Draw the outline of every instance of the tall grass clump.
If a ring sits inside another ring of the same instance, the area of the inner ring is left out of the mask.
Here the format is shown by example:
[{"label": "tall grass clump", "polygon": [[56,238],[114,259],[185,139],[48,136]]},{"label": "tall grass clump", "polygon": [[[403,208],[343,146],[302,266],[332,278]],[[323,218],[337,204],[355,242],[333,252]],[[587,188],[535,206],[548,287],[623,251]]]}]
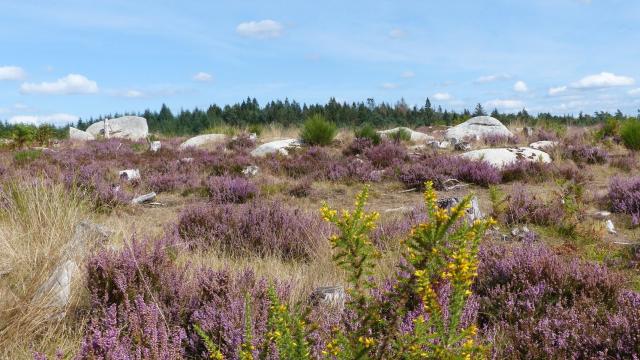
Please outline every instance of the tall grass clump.
[{"label": "tall grass clump", "polygon": [[330,145],[337,133],[337,128],[335,124],[326,120],[322,115],[316,114],[307,119],[304,124],[300,136],[304,143],[311,145],[318,145],[323,146]]},{"label": "tall grass clump", "polygon": [[640,150],[640,120],[633,120],[629,119],[622,126],[620,131],[620,135],[624,144],[628,149],[636,151]]},{"label": "tall grass clump", "polygon": [[71,239],[75,225],[86,213],[87,207],[83,198],[79,193],[40,179],[33,179],[26,181],[13,181],[3,184],[0,190],[0,268],[0,358],[28,358],[35,345],[40,349],[65,348],[73,345],[79,327],[59,316],[61,312],[73,308],[78,299],[72,297],[67,309],[50,306],[51,302],[47,295],[39,296],[39,287],[44,284],[57,266],[62,256],[62,250]]}]

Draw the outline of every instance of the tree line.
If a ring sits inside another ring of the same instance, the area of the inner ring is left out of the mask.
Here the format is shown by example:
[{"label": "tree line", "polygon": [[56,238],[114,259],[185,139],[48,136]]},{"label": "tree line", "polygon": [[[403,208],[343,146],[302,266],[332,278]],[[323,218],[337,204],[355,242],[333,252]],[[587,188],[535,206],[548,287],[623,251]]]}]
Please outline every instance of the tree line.
[{"label": "tree line", "polygon": [[[363,124],[370,124],[375,127],[402,126],[414,127],[436,125],[454,125],[467,120],[472,116],[487,115],[487,112],[480,103],[471,111],[467,109],[459,112],[433,106],[428,97],[422,106],[410,106],[402,99],[394,104],[383,102],[377,103],[372,97],[363,102],[339,102],[332,98],[325,104],[302,104],[287,99],[268,102],[262,107],[255,98],[248,98],[239,103],[222,107],[214,104],[205,109],[181,110],[175,114],[169,107],[163,104],[159,111],[146,110],[141,113],[107,114],[94,118],[80,119],[74,126],[84,131],[91,123],[125,115],[136,115],[146,118],[151,132],[177,136],[198,134],[220,126],[237,126],[241,127],[266,124],[278,124],[284,126],[300,125],[304,120],[313,115],[320,114],[330,121],[341,127],[357,127]],[[518,122],[531,126],[542,124],[555,125],[591,125],[604,122],[612,117],[622,121],[628,118],[620,110],[613,114],[606,112],[597,112],[593,114],[563,115],[554,115],[547,113],[530,114],[524,109],[516,113],[501,113],[496,109],[488,113],[507,125],[513,122]],[[28,132],[37,133],[38,126],[8,124],[0,122],[0,137],[5,138],[12,137],[16,131],[24,133],[26,127]],[[47,129],[46,133],[56,137],[64,137],[68,130],[64,128]]]}]

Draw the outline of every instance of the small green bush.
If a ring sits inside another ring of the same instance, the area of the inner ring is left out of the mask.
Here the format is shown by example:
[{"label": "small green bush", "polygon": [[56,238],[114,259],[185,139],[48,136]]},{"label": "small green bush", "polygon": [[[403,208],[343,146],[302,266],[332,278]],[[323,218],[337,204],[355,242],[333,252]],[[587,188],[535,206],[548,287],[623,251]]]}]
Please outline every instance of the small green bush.
[{"label": "small green bush", "polygon": [[260,124],[250,124],[247,129],[247,132],[250,133],[255,133],[257,137],[261,135],[263,130],[263,126]]},{"label": "small green bush", "polygon": [[628,149],[638,151],[636,150],[640,150],[640,120],[627,120],[623,125],[620,134],[624,144]]},{"label": "small green bush", "polygon": [[337,129],[336,125],[328,121],[321,115],[316,114],[307,119],[304,124],[301,134],[301,138],[305,144],[325,146],[331,143],[337,133]]},{"label": "small green bush", "polygon": [[374,145],[378,145],[381,141],[381,137],[380,135],[371,124],[367,123],[360,128],[355,130],[354,134],[356,138],[365,138],[371,140],[371,141]]},{"label": "small green bush", "polygon": [[620,129],[620,125],[619,121],[615,118],[608,118],[603,124],[599,132],[598,133],[600,139],[608,137],[610,137],[618,135]]},{"label": "small green bush", "polygon": [[26,164],[33,161],[37,159],[41,156],[42,152],[43,151],[39,150],[31,149],[32,150],[27,150],[19,151],[14,154],[14,161],[17,165],[21,165]]},{"label": "small green bush", "polygon": [[410,132],[403,128],[400,128],[399,130],[389,134],[389,138],[393,140],[394,142],[399,143],[405,141],[409,141],[411,140],[411,136]]}]

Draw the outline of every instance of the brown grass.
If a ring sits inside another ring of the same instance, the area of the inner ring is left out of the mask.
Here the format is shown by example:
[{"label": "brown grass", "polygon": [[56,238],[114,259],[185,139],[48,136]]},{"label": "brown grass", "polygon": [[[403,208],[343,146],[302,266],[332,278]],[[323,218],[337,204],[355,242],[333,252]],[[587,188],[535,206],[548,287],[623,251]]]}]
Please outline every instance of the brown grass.
[{"label": "brown grass", "polygon": [[79,343],[80,323],[73,323],[72,315],[60,316],[65,313],[74,314],[84,293],[75,288],[69,305],[64,309],[51,305],[50,295],[37,296],[38,289],[47,279],[59,263],[61,256],[61,250],[70,239],[76,223],[86,215],[84,203],[80,194],[69,191],[60,186],[51,186],[40,180],[28,182],[8,182],[2,189],[2,202],[0,206],[0,247],[2,276],[0,274],[0,358],[31,358],[33,349],[51,350],[55,353],[55,348],[77,347]]}]

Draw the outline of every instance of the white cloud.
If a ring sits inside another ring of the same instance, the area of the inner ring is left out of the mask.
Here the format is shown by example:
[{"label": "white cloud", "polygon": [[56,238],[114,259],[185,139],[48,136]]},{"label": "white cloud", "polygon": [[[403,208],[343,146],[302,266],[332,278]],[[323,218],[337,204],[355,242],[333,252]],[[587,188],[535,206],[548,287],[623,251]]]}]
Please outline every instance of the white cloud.
[{"label": "white cloud", "polygon": [[628,94],[633,96],[638,95],[640,95],[640,88],[635,88],[630,90],[629,89]]},{"label": "white cloud", "polygon": [[394,89],[398,88],[398,84],[394,83],[383,83],[382,86],[385,89]]},{"label": "white cloud", "polygon": [[452,98],[452,96],[448,93],[435,93],[433,96],[434,99],[438,101],[444,101],[451,100]]},{"label": "white cloud", "polygon": [[26,75],[25,71],[20,67],[14,66],[0,66],[0,80],[22,80]]},{"label": "white cloud", "polygon": [[132,90],[128,90],[123,93],[122,96],[130,98],[137,98],[144,97],[145,95],[144,93],[138,90],[130,89]]},{"label": "white cloud", "polygon": [[54,82],[30,83],[23,83],[20,88],[20,92],[28,94],[54,94],[58,95],[67,94],[86,94],[97,93],[99,89],[97,83],[82,75],[76,74],[70,74],[65,77],[59,79]]},{"label": "white cloud", "polygon": [[553,87],[549,88],[548,93],[551,97],[552,96],[565,92],[567,90],[567,86],[560,86],[558,87]]},{"label": "white cloud", "polygon": [[514,91],[519,92],[526,92],[528,91],[528,87],[526,83],[525,82],[520,80],[515,83],[513,87]]},{"label": "white cloud", "polygon": [[612,87],[633,85],[635,81],[633,78],[625,76],[616,75],[612,73],[606,72],[600,72],[602,73],[587,76],[572,84],[572,87],[580,89],[584,89],[603,88]]},{"label": "white cloud", "polygon": [[208,82],[213,80],[213,76],[205,72],[199,72],[193,76],[193,80],[201,82]]},{"label": "white cloud", "polygon": [[507,74],[492,74],[494,75],[489,75],[481,76],[474,81],[477,83],[485,83],[497,81],[506,80],[511,78],[511,75]]},{"label": "white cloud", "polygon": [[35,124],[33,125],[50,124],[59,126],[63,126],[72,123],[77,122],[79,118],[78,116],[64,113],[55,113],[57,114],[43,115],[17,115],[12,117],[7,121],[11,124]]},{"label": "white cloud", "polygon": [[496,99],[485,102],[485,107],[492,108],[496,108],[509,110],[513,110],[520,109],[524,107],[524,103],[519,100],[505,99]]},{"label": "white cloud", "polygon": [[282,24],[274,20],[266,19],[267,20],[245,22],[241,23],[236,27],[236,31],[239,35],[247,37],[258,38],[258,39],[273,38],[281,36],[284,28],[283,28]]},{"label": "white cloud", "polygon": [[411,78],[415,77],[416,74],[412,71],[404,71],[401,75],[402,78]]},{"label": "white cloud", "polygon": [[406,36],[406,32],[404,30],[396,28],[393,28],[389,33],[389,37],[396,39]]}]

